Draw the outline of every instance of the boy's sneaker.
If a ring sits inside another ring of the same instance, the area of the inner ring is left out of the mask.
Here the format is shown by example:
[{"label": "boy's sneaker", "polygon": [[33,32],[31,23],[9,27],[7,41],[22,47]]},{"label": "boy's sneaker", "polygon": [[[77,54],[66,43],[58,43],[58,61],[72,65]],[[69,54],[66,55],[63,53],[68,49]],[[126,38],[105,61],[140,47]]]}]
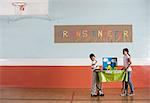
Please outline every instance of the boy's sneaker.
[{"label": "boy's sneaker", "polygon": [[104,96],[103,92],[102,94],[99,94],[99,96]]},{"label": "boy's sneaker", "polygon": [[123,94],[120,94],[120,96],[127,96],[129,95],[125,93],[121,93]]},{"label": "boy's sneaker", "polygon": [[132,92],[128,95],[131,96],[136,95]]},{"label": "boy's sneaker", "polygon": [[94,94],[91,94],[91,97],[96,97],[98,95]]},{"label": "boy's sneaker", "polygon": [[98,94],[100,96],[104,96],[104,93],[101,91],[99,91]]}]

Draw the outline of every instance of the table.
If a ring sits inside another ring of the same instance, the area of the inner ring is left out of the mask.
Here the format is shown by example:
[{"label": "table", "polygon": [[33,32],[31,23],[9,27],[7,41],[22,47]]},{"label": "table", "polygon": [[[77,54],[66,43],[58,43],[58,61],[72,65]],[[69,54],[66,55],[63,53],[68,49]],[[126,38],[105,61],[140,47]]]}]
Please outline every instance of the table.
[{"label": "table", "polygon": [[128,79],[128,75],[127,77],[128,73],[123,70],[102,70],[104,71],[99,71],[98,73],[99,81],[102,82],[122,82],[124,79],[127,83]]}]

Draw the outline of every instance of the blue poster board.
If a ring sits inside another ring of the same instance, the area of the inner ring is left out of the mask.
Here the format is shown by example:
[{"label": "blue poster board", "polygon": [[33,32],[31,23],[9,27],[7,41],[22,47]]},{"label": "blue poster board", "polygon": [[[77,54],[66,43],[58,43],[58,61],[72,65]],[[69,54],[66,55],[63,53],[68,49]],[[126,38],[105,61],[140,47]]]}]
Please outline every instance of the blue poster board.
[{"label": "blue poster board", "polygon": [[102,57],[103,66],[103,70],[116,70],[117,64],[117,58],[115,57],[104,57],[103,59]]}]

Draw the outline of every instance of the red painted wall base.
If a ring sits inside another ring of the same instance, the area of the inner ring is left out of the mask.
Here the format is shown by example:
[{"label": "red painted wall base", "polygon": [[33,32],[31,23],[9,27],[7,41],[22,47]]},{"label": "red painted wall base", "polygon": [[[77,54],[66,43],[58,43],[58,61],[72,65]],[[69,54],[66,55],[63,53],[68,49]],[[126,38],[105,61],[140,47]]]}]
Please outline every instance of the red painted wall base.
[{"label": "red painted wall base", "polygon": [[[89,66],[0,66],[0,87],[15,87],[34,88],[90,88],[91,86],[91,70]],[[132,74],[133,84],[136,86],[134,87],[139,87],[150,88],[150,66],[132,66],[133,70],[133,76]],[[103,87],[106,88],[121,88],[121,83],[103,83]]]}]

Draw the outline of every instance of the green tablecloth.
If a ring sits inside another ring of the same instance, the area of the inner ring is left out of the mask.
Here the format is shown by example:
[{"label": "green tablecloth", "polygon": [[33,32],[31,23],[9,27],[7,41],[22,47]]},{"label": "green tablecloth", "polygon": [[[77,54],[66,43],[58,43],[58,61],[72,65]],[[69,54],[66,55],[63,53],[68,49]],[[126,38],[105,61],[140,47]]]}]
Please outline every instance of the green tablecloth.
[{"label": "green tablecloth", "polygon": [[128,77],[127,79],[128,75],[127,77],[128,72],[127,74],[124,70],[104,70],[100,72],[98,72],[98,74],[100,82],[117,82],[124,81],[122,80],[128,81]]}]

